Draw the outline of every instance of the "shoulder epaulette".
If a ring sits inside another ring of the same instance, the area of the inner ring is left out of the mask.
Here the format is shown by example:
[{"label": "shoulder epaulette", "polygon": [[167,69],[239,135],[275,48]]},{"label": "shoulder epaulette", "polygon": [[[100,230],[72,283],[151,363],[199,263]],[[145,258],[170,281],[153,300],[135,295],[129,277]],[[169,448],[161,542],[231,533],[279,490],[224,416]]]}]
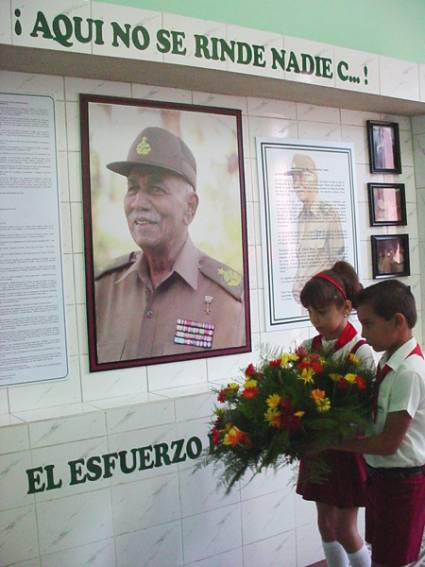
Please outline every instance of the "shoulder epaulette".
[{"label": "shoulder epaulette", "polygon": [[131,253],[116,258],[109,263],[105,268],[98,272],[95,276],[95,280],[98,280],[110,273],[129,266],[135,262],[136,258],[136,252],[131,252]]},{"label": "shoulder epaulette", "polygon": [[243,279],[241,274],[224,264],[208,256],[202,256],[200,260],[199,267],[201,273],[216,283],[239,301],[242,301],[243,289]]}]

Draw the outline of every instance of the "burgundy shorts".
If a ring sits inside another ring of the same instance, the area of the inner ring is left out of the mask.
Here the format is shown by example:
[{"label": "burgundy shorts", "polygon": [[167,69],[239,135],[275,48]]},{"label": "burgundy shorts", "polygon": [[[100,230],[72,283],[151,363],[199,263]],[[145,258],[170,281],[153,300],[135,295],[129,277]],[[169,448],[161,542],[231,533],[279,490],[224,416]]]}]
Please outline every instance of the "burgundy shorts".
[{"label": "burgundy shorts", "polygon": [[296,490],[298,494],[302,495],[303,499],[327,504],[342,508],[362,507],[366,505],[366,485],[367,475],[365,463],[363,457],[358,454],[347,452],[330,450],[323,453],[325,461],[330,470],[324,481],[320,483],[313,483],[305,479],[307,465],[305,461],[301,460],[297,486]]},{"label": "burgundy shorts", "polygon": [[368,484],[368,501],[366,509],[366,541],[372,545],[372,560],[378,563],[393,567],[403,566],[417,560],[419,554],[425,523],[425,472],[412,475],[405,478],[393,478],[375,472],[369,475]]}]

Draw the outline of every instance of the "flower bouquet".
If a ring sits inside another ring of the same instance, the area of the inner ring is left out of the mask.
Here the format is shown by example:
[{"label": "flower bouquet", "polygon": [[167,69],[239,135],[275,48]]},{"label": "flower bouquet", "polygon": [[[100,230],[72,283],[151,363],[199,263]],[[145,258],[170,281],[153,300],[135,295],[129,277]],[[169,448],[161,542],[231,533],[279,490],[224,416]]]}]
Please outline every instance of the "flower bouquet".
[{"label": "flower bouquet", "polygon": [[371,369],[361,368],[359,359],[353,354],[341,358],[332,353],[310,353],[301,347],[292,353],[281,353],[277,356],[265,357],[257,367],[251,364],[245,369],[243,381],[230,383],[216,392],[219,405],[214,409],[215,417],[210,433],[210,444],[204,463],[224,464],[224,472],[221,480],[227,487],[227,492],[249,469],[255,474],[267,467],[278,468],[308,455],[309,465],[308,470],[309,480],[320,481],[326,475],[326,467],[319,453],[345,438],[354,436],[366,426],[371,418],[372,391],[375,374]]}]

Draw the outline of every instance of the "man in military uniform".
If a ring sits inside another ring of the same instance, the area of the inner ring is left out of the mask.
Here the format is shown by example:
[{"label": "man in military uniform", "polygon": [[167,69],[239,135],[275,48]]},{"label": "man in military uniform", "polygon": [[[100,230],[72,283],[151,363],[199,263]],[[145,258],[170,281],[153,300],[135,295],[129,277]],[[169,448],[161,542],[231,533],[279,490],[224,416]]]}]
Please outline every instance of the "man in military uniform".
[{"label": "man in military uniform", "polygon": [[298,253],[298,262],[293,289],[293,297],[299,303],[300,292],[308,279],[313,275],[325,269],[329,269],[336,261],[344,259],[345,246],[343,232],[339,213],[332,205],[319,199],[318,176],[315,162],[309,156],[302,154],[295,154],[292,161],[292,167],[288,173],[292,176],[294,188],[300,201],[303,205],[298,217],[297,249]]},{"label": "man in military uniform", "polygon": [[96,293],[95,304],[96,314],[97,360],[101,363],[242,346],[246,344],[242,275],[198,250],[190,238],[188,229],[197,211],[199,197],[196,191],[196,161],[189,147],[178,137],[163,128],[148,127],[139,134],[130,148],[127,160],[107,164],[110,170],[127,177],[128,185],[124,201],[124,207],[130,232],[135,242],[141,250],[118,259],[96,276]]}]

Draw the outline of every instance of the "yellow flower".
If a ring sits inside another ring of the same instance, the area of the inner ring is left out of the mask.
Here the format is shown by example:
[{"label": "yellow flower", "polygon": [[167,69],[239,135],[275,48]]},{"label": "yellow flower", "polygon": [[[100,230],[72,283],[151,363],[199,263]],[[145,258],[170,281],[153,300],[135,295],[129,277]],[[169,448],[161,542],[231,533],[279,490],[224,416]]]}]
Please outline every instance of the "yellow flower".
[{"label": "yellow flower", "polygon": [[319,389],[315,389],[311,391],[311,396],[314,401],[316,405],[317,411],[321,413],[329,410],[331,406],[331,402],[330,402],[329,398],[326,397],[326,392],[323,390]]},{"label": "yellow flower", "polygon": [[279,405],[282,399],[280,395],[275,393],[268,396],[267,400],[266,398],[266,403],[269,408],[277,408]]},{"label": "yellow flower", "polygon": [[331,406],[331,402],[330,402],[329,398],[325,398],[322,400],[318,400],[314,403],[316,403],[317,412],[322,413],[330,410]]},{"label": "yellow flower", "polygon": [[336,373],[330,373],[329,376],[333,381],[338,382],[344,377],[340,374]]},{"label": "yellow flower", "polygon": [[245,381],[244,386],[245,389],[252,389],[257,387],[257,381],[253,379],[249,379]]},{"label": "yellow flower", "polygon": [[280,417],[281,413],[277,408],[273,407],[269,407],[264,415],[265,419],[271,426],[278,427],[280,426]]},{"label": "yellow flower", "polygon": [[273,416],[277,415],[279,412],[279,410],[275,407],[268,407],[267,410],[264,415],[264,416],[267,422],[271,420]]},{"label": "yellow flower", "polygon": [[290,367],[290,362],[299,360],[299,356],[293,353],[282,353],[281,358],[281,367],[286,368]]},{"label": "yellow flower", "polygon": [[359,366],[361,361],[360,360],[355,354],[351,353],[350,352],[347,356],[347,361],[355,366]]},{"label": "yellow flower", "polygon": [[308,367],[307,368],[303,368],[298,378],[298,379],[302,380],[305,384],[309,383],[313,383],[313,377],[315,373],[313,369],[314,368]]},{"label": "yellow flower", "polygon": [[294,415],[298,417],[302,417],[305,413],[305,411],[300,411],[302,410],[295,412]]},{"label": "yellow flower", "polygon": [[352,373],[347,373],[344,377],[345,380],[350,383],[355,383],[357,375]]}]

